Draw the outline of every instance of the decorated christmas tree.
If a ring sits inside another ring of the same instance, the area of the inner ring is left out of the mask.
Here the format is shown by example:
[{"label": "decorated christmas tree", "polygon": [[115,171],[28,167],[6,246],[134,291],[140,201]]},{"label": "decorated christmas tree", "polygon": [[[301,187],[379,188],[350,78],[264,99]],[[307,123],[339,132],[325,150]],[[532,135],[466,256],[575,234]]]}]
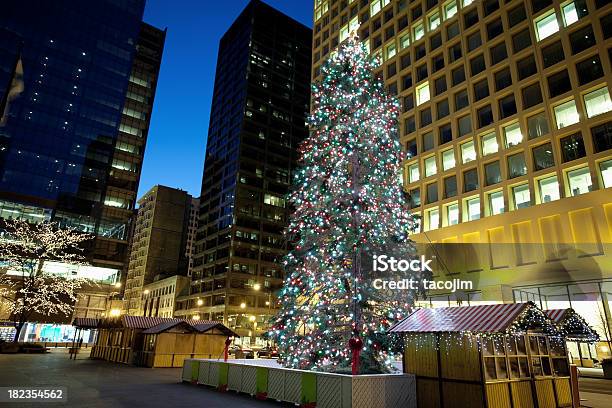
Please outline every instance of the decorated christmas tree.
[{"label": "decorated christmas tree", "polygon": [[[399,346],[386,330],[411,310],[419,290],[378,291],[371,284],[377,273],[372,270],[372,257],[377,254],[386,254],[406,258],[415,258],[415,247],[408,237],[414,226],[414,221],[408,210],[401,182],[401,166],[403,155],[397,131],[399,103],[386,92],[383,81],[373,73],[379,63],[372,58],[356,36],[351,36],[326,63],[321,69],[322,81],[313,85],[313,113],[309,119],[312,134],[301,145],[301,162],[293,180],[294,188],[289,200],[295,209],[286,234],[294,246],[282,263],[287,277],[280,295],[281,309],[274,322],[271,334],[279,346],[281,363],[287,367],[339,372],[385,372],[390,370],[393,357]],[[420,279],[420,275],[412,273],[400,277]]]}]

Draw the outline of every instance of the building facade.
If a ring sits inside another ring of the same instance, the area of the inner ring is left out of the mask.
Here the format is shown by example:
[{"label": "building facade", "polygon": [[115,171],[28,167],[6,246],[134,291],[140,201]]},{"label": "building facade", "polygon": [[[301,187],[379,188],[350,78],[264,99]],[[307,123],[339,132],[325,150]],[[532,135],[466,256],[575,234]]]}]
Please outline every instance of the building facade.
[{"label": "building facade", "polygon": [[[153,281],[143,287],[143,316],[161,317],[165,317],[169,318],[174,317],[174,312],[177,295],[185,295],[189,293],[190,279],[188,276],[175,275],[162,279]],[[193,320],[199,320],[199,316],[195,315]]]},{"label": "building facade", "polygon": [[144,315],[144,286],[158,279],[176,275],[187,275],[188,261],[186,254],[192,197],[183,190],[157,185],[152,188],[139,199],[138,204],[139,208],[133,236],[128,270],[124,293],[124,310],[127,315]]},{"label": "building facade", "polygon": [[185,254],[188,260],[188,271],[187,275],[191,277],[193,269],[193,259],[195,243],[198,225],[200,200],[197,198],[193,198],[190,205],[190,209],[189,222],[187,232],[187,239],[186,250]]},{"label": "building facade", "polygon": [[127,268],[128,232],[134,207],[166,32],[142,22],[145,0],[112,1],[100,0],[88,2],[86,6],[67,0],[51,2],[28,0],[4,4],[0,19],[0,195],[0,219],[18,218],[34,222],[49,220],[96,236],[88,251],[92,266],[76,272],[105,284],[115,285]]},{"label": "building facade", "polygon": [[220,42],[200,202],[200,217],[195,249],[190,296],[181,298],[176,314],[185,317],[199,316],[203,319],[219,320],[242,335],[259,336],[272,311],[274,292],[282,286],[282,274],[279,263],[287,248],[282,235],[289,211],[285,198],[297,157],[297,147],[307,134],[305,120],[309,107],[309,85],[311,30],[258,0],[250,2],[222,38]]},{"label": "building facade", "polygon": [[[404,183],[414,214],[422,220],[413,238],[445,262],[436,273],[439,279],[461,276],[476,282],[476,290],[466,294],[465,304],[535,300],[544,309],[571,307],[586,317],[604,341],[597,350],[601,357],[610,351],[612,294],[612,105],[609,94],[612,83],[612,3],[601,0],[506,0],[449,0],[398,0],[349,1],[315,0],[312,79],[319,80],[319,66],[351,32],[357,32],[371,52],[380,58],[380,72],[391,93],[396,94],[402,105],[400,125],[401,142],[408,155],[404,168]],[[427,302],[429,306],[458,304],[454,295],[438,293]]]}]

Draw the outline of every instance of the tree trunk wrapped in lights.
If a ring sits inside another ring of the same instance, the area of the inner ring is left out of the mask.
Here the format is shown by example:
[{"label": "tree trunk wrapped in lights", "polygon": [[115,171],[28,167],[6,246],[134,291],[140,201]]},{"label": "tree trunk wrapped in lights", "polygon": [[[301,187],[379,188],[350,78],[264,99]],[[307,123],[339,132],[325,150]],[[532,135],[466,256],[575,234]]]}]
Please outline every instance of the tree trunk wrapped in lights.
[{"label": "tree trunk wrapped in lights", "polygon": [[[282,263],[286,273],[285,285],[280,294],[281,309],[275,320],[271,333],[279,345],[281,363],[287,367],[351,373],[351,363],[359,362],[358,372],[388,372],[398,345],[386,331],[392,324],[406,316],[413,305],[419,290],[380,291],[373,288],[372,279],[377,276],[372,270],[372,257],[376,254],[389,254],[406,259],[415,257],[415,246],[408,236],[416,224],[408,209],[401,182],[401,165],[404,157],[397,132],[399,108],[397,100],[386,93],[383,81],[374,75],[377,64],[354,34],[338,50],[321,69],[323,81],[312,86],[314,112],[309,119],[311,135],[301,146],[301,165],[294,178],[294,190],[289,199],[295,209],[286,234],[294,246]],[[427,278],[419,273],[401,274],[400,278]]]}]

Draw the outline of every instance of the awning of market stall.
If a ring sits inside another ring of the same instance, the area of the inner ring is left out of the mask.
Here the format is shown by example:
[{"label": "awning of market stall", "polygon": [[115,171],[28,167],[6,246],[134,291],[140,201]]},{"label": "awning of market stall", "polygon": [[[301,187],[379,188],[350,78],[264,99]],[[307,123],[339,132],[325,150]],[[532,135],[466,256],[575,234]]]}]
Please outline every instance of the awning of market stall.
[{"label": "awning of market stall", "polygon": [[85,329],[93,329],[98,328],[99,322],[100,324],[100,319],[94,318],[88,318],[76,317],[73,322],[72,325],[78,328]]},{"label": "awning of market stall", "polygon": [[430,333],[453,332],[489,333],[501,333],[517,331],[528,328],[530,329],[541,328],[548,332],[557,332],[549,317],[532,302],[525,303],[498,304],[471,306],[435,308],[423,308],[416,311],[390,329],[390,332],[401,333]]},{"label": "awning of market stall", "polygon": [[595,342],[599,340],[599,335],[594,329],[589,326],[585,319],[571,308],[565,309],[555,309],[545,310],[546,315],[551,319],[567,340],[578,342]]}]

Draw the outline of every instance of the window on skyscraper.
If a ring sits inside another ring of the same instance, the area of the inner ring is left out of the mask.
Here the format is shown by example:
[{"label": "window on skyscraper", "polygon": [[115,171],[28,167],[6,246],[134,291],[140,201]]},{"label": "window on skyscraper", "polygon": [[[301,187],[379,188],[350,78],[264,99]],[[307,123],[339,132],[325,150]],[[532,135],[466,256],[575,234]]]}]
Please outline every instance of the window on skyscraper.
[{"label": "window on skyscraper", "polygon": [[568,189],[571,196],[576,196],[587,193],[592,190],[592,182],[589,167],[583,167],[578,169],[572,170],[567,172]]},{"label": "window on skyscraper", "polygon": [[554,107],[554,112],[558,130],[559,129],[578,123],[579,117],[574,99]]},{"label": "window on skyscraper", "polygon": [[527,172],[527,167],[525,161],[524,153],[522,152],[507,156],[508,172],[508,178],[513,178],[525,175]]},{"label": "window on skyscraper", "polygon": [[445,171],[454,168],[456,164],[454,150],[455,149],[451,148],[442,152],[442,165],[443,171]]},{"label": "window on skyscraper", "polygon": [[481,139],[482,151],[482,155],[484,156],[498,152],[498,148],[497,137],[495,132],[491,132],[482,136]]},{"label": "window on skyscraper", "polygon": [[533,158],[534,167],[534,171],[537,171],[551,167],[555,165],[553,152],[551,143],[549,142],[533,148],[532,152]]},{"label": "window on skyscraper", "polygon": [[501,176],[500,165],[499,161],[495,161],[484,165],[486,185],[489,186],[501,182]]},{"label": "window on skyscraper", "polygon": [[502,191],[496,191],[488,194],[488,210],[490,215],[495,215],[500,214],[505,212],[504,197]]},{"label": "window on skyscraper", "polygon": [[542,203],[546,203],[560,199],[559,186],[558,180],[556,175],[544,178],[537,181],[539,197],[539,201]]},{"label": "window on skyscraper", "polygon": [[463,164],[476,160],[476,153],[473,141],[469,141],[467,142],[462,144],[461,147],[461,154],[462,162]]},{"label": "window on skyscraper", "polygon": [[473,221],[481,218],[480,199],[478,196],[473,198],[469,198],[465,200],[465,210],[464,221]]},{"label": "window on skyscraper", "polygon": [[607,86],[598,89],[590,92],[584,95],[584,101],[586,109],[587,117],[590,118],[608,112],[612,110],[612,103],[609,92]]},{"label": "window on skyscraper", "polygon": [[512,188],[512,193],[514,208],[515,210],[529,207],[531,204],[531,198],[530,194],[529,185],[527,183],[513,187]]},{"label": "window on skyscraper", "polygon": [[561,138],[560,143],[563,163],[579,159],[586,156],[586,152],[582,136],[580,132],[579,132],[572,135]]},{"label": "window on skyscraper", "polygon": [[453,203],[446,206],[445,205],[446,213],[445,226],[448,226],[457,225],[459,221],[459,208],[457,203]]},{"label": "window on skyscraper", "polygon": [[504,135],[506,148],[518,145],[523,142],[523,136],[520,127],[519,123],[514,123],[507,126],[503,127],[503,131]]},{"label": "window on skyscraper", "polygon": [[559,31],[559,26],[556,15],[554,9],[553,9],[535,21],[535,27],[538,39],[538,40],[542,40],[550,36]]},{"label": "window on skyscraper", "polygon": [[545,112],[541,112],[527,118],[528,134],[529,139],[536,138],[545,134],[549,133],[549,127],[547,118]]}]

